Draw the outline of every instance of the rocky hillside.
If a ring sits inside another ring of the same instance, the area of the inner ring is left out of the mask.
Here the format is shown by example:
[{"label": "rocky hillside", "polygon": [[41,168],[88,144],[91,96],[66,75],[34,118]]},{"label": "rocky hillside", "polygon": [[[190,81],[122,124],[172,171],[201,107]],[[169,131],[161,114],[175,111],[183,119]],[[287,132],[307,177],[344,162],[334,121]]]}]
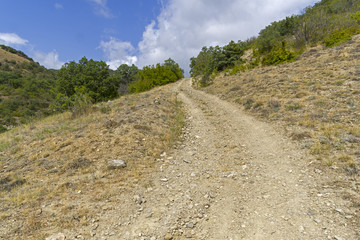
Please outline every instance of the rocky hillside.
[{"label": "rocky hillside", "polygon": [[129,240],[234,239],[359,239],[360,187],[359,179],[360,119],[359,111],[360,77],[359,61],[360,34],[351,41],[331,49],[326,49],[320,46],[307,51],[295,62],[269,67],[260,67],[231,76],[221,75],[210,86],[196,90],[191,87],[191,78],[144,93],[125,96],[119,99],[56,115],[0,134],[0,201],[2,205],[0,216],[0,239],[125,239]]},{"label": "rocky hillside", "polygon": [[205,91],[219,96],[223,99],[236,103],[247,112],[264,120],[278,124],[286,130],[287,135],[297,142],[301,148],[306,149],[315,156],[321,169],[329,174],[341,174],[342,180],[334,183],[340,187],[345,187],[350,191],[342,197],[351,199],[359,212],[360,188],[359,178],[360,174],[360,35],[355,35],[352,40],[333,48],[326,48],[322,46],[314,47],[305,52],[294,62],[276,66],[260,67],[231,76],[224,74],[217,77],[211,86],[204,88]]},{"label": "rocky hillside", "polygon": [[154,169],[155,160],[161,153],[168,150],[177,140],[184,122],[182,112],[174,94],[166,87],[146,93],[123,97],[117,100],[90,107],[86,111],[60,114],[11,130],[0,135],[0,239],[44,239],[55,231],[67,230],[79,235],[89,236],[90,230],[85,233],[74,231],[78,229],[89,229],[93,227],[100,212],[117,209],[125,214],[133,211],[131,204],[125,203],[133,200],[132,190],[138,186],[150,186],[152,181],[145,176]]}]

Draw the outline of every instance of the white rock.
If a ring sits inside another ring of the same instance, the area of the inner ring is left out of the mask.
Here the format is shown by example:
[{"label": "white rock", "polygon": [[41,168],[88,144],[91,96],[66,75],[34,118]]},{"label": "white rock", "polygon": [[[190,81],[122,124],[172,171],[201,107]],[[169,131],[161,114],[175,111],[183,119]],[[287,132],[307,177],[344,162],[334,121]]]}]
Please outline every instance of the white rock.
[{"label": "white rock", "polygon": [[53,235],[46,238],[45,240],[65,240],[66,237],[65,236],[63,233],[60,233]]},{"label": "white rock", "polygon": [[125,168],[127,165],[125,161],[123,160],[112,160],[108,162],[108,166],[110,169]]}]

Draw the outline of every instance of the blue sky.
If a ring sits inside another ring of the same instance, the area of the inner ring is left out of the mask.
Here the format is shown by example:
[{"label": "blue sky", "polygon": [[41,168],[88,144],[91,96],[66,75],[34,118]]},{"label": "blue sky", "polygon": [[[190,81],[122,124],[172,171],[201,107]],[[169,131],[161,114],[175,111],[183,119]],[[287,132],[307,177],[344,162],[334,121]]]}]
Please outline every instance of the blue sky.
[{"label": "blue sky", "polygon": [[60,68],[63,63],[73,60],[77,61],[84,56],[98,60],[104,60],[114,69],[122,63],[135,64],[140,67],[158,63],[170,57],[177,61],[187,71],[190,57],[196,56],[202,46],[227,44],[231,40],[244,40],[255,35],[263,28],[272,22],[293,14],[298,14],[301,10],[318,1],[312,0],[254,0],[250,1],[242,0],[2,0],[0,11],[0,44],[9,45],[24,52],[36,61],[49,68]]}]

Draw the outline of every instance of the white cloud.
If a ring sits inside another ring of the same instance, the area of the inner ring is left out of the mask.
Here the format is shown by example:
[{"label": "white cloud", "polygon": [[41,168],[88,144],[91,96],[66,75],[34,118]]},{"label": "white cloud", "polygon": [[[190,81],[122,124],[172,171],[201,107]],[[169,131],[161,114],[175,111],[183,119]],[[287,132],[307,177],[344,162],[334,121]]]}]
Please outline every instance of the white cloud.
[{"label": "white cloud", "polygon": [[24,52],[30,52],[29,56],[35,60],[35,61],[48,68],[55,69],[59,69],[65,63],[61,61],[60,62],[58,53],[55,50],[51,52],[47,53],[42,52],[37,50],[30,44],[29,45],[29,41],[22,38],[16,34],[14,33],[0,33],[0,44],[3,44],[16,47],[21,46],[20,48],[25,48],[27,51]]},{"label": "white cloud", "polygon": [[122,64],[126,64],[131,65],[136,63],[137,61],[137,57],[133,55],[135,54],[135,49],[130,42],[125,42],[118,40],[115,38],[110,38],[110,40],[108,41],[101,41],[99,47],[104,53],[106,60],[107,58],[107,63],[110,67],[111,69],[115,69]]},{"label": "white cloud", "polygon": [[54,51],[47,53],[42,52],[34,50],[32,55],[34,60],[47,68],[52,69],[60,69],[64,63],[64,62],[61,61],[60,62],[58,53],[54,50]]},{"label": "white cloud", "polygon": [[107,0],[87,0],[93,4],[95,13],[100,16],[102,16],[106,18],[112,18],[114,17],[107,5]]},{"label": "white cloud", "polygon": [[28,40],[22,38],[17,35],[18,34],[12,33],[0,33],[0,44],[11,45],[26,45],[28,42]]},{"label": "white cloud", "polygon": [[63,5],[59,3],[55,3],[54,7],[57,9],[63,9]]},{"label": "white cloud", "polygon": [[221,1],[215,0],[170,0],[167,6],[164,7],[156,22],[153,22],[147,26],[143,34],[143,39],[138,45],[139,54],[138,59],[138,63],[140,67],[146,65],[162,62],[166,59],[170,57],[176,61],[187,71],[190,57],[196,56],[203,46],[216,45],[225,45],[231,40],[245,40],[250,37],[255,36],[267,25],[274,21],[282,19],[287,16],[298,13],[302,9],[317,1],[313,0],[254,0],[250,1],[244,0],[225,0]]},{"label": "white cloud", "polygon": [[127,56],[122,59],[117,59],[106,61],[106,64],[110,66],[108,67],[113,70],[116,70],[120,65],[125,64],[129,65],[130,67],[133,63],[134,65],[137,61],[137,57],[135,56]]}]

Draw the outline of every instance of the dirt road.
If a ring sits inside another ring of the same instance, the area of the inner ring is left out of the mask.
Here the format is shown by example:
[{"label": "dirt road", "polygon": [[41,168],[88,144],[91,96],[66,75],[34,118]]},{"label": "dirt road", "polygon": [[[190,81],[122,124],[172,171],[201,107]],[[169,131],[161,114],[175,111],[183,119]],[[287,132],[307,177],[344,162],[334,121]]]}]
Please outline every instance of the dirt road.
[{"label": "dirt road", "polygon": [[124,239],[212,239],[216,240],[229,239],[345,239],[359,239],[359,233],[351,225],[352,218],[334,192],[321,185],[326,177],[317,169],[313,167],[311,157],[301,150],[267,123],[260,122],[246,115],[233,105],[218,98],[192,88],[190,78],[178,83],[173,90],[179,92],[178,97],[184,104],[188,118],[188,123],[183,144],[173,152],[162,155],[159,171],[152,174],[154,185],[134,198],[139,208],[138,214],[122,228]]}]

